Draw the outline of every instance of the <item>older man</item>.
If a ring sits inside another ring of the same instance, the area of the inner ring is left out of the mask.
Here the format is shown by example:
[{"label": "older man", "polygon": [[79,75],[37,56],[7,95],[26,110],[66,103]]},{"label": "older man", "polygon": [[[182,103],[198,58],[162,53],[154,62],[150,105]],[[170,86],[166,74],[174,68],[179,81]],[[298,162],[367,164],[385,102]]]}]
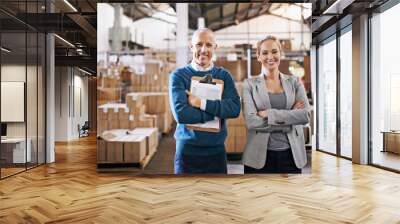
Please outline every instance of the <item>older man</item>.
[{"label": "older man", "polygon": [[[213,53],[217,46],[213,32],[209,29],[198,29],[194,32],[190,46],[193,58],[191,63],[183,67],[176,70],[170,75],[169,88],[170,103],[172,112],[177,123],[177,127],[175,133],[176,145],[175,164],[175,174],[194,173],[227,173],[227,164],[226,153],[224,144],[227,134],[226,119],[238,117],[240,113],[240,100],[231,75],[228,71],[222,68],[214,66],[212,60]],[[209,74],[215,79],[219,79],[224,81],[224,88],[222,100],[211,100],[201,99],[195,96],[191,95],[189,91],[191,79],[194,76],[203,77]],[[219,133],[198,131],[186,128],[186,124],[204,123],[212,120],[216,117],[220,118],[221,128]]]}]

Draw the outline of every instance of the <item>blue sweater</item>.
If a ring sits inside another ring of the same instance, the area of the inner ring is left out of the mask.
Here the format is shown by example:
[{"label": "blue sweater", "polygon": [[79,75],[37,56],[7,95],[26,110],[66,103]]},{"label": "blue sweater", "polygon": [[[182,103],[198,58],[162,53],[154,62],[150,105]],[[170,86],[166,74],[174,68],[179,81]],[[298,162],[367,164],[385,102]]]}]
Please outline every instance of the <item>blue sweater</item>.
[{"label": "blue sweater", "polygon": [[[177,123],[176,131],[174,136],[176,140],[195,147],[185,147],[182,149],[177,149],[177,153],[196,155],[210,155],[219,153],[221,149],[224,150],[224,143],[227,135],[227,131],[225,119],[238,117],[240,113],[240,99],[233,80],[229,72],[221,67],[214,67],[209,71],[195,71],[190,64],[184,67],[179,68],[170,75],[169,86],[169,92],[170,104],[173,115]],[[202,77],[210,73],[214,79],[219,79],[224,81],[224,88],[222,100],[207,100],[205,111],[190,106],[187,95],[185,91],[190,89],[190,84],[192,76],[197,76]],[[196,131],[186,128],[186,124],[190,124],[203,123],[214,119],[214,117],[220,118],[221,124],[221,129],[219,133],[210,132]]]}]

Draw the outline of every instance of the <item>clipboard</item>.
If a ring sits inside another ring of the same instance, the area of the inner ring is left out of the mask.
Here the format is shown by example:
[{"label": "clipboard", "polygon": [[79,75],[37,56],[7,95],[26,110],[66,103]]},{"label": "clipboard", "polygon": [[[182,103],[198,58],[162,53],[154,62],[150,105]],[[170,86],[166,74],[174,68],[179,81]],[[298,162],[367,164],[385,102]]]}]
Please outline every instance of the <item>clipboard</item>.
[{"label": "clipboard", "polygon": [[[217,79],[213,79],[211,74],[208,74],[204,77],[193,76],[191,79],[190,92],[194,95],[204,99],[218,100],[217,99],[221,100],[224,88],[224,81]],[[219,132],[221,128],[220,118],[215,117],[215,119],[211,121],[205,123],[195,124],[186,125],[187,128],[198,131],[211,132]],[[199,91],[199,87],[204,91]],[[200,94],[201,96],[196,95]]]}]

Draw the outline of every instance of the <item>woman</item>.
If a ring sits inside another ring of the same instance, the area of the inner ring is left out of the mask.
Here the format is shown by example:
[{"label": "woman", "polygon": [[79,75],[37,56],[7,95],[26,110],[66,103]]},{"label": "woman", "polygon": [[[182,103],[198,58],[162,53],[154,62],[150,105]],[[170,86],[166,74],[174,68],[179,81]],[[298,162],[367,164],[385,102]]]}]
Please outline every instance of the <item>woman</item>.
[{"label": "woman", "polygon": [[257,59],[262,65],[262,73],[258,76],[251,78],[245,80],[243,84],[243,109],[248,131],[248,137],[247,142],[243,156],[244,170],[245,173],[301,173],[301,169],[305,166],[307,162],[304,139],[303,126],[309,122],[309,106],[304,87],[297,77],[283,74],[279,71],[279,67],[282,51],[279,40],[273,36],[268,36],[257,43]]}]

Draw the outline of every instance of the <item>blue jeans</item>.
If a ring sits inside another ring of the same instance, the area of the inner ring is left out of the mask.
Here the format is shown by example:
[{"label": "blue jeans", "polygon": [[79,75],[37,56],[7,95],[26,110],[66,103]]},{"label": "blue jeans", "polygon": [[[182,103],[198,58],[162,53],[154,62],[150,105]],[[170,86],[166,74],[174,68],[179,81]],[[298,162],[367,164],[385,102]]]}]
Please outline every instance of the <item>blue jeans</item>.
[{"label": "blue jeans", "polygon": [[[174,164],[175,174],[209,174],[214,173],[223,174],[227,174],[227,158],[225,150],[221,150],[220,148],[216,149],[216,154],[206,155],[197,155],[185,154],[181,151],[185,151],[178,148],[179,147],[196,147],[191,145],[183,144],[177,144],[177,150],[176,151]],[[201,150],[200,146],[197,150]],[[224,147],[223,145],[218,147]]]}]

